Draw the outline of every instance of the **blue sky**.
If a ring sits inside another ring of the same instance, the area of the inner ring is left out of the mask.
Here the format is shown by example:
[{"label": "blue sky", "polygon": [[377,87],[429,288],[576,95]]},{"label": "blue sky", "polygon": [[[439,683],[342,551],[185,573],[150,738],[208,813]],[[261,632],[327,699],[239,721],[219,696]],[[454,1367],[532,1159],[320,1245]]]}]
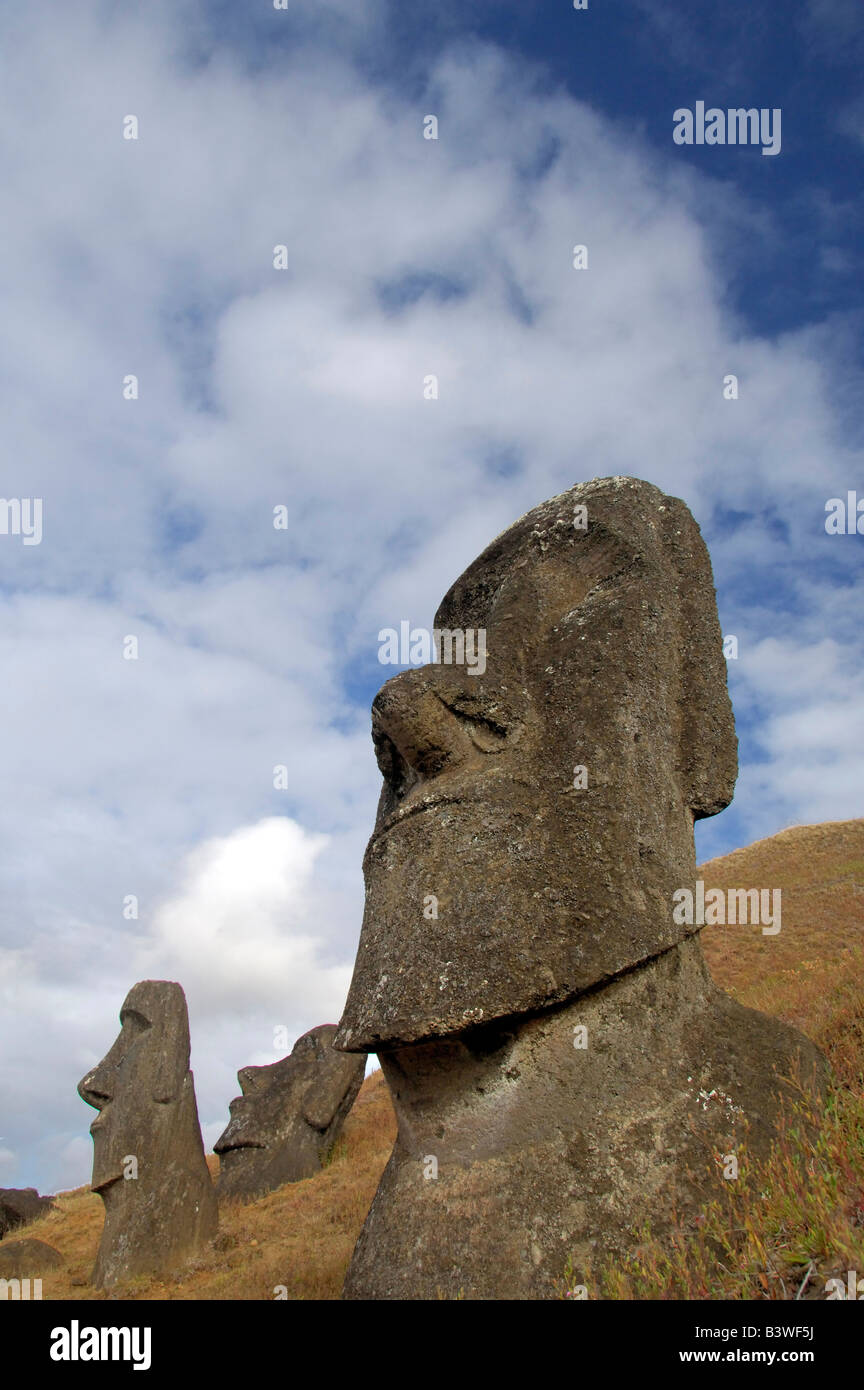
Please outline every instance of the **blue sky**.
[{"label": "blue sky", "polygon": [[[43,498],[42,544],[0,534],[7,787],[0,813],[0,1132],[0,1183],[55,1189],[88,1180],[91,1146],[75,1083],[109,1046],[126,989],[146,976],[181,980],[189,998],[199,1110],[208,1143],[223,1129],[239,1066],[275,1060],[272,1037],[338,1018],[353,963],[363,903],[360,863],[379,793],[367,709],[383,677],[376,633],[405,619],[428,627],[442,593],[493,536],[535,504],[592,475],[636,474],[687,500],[711,547],[723,630],[740,641],[729,671],[742,754],[734,805],[696,830],[702,858],[795,824],[862,815],[864,753],[861,583],[864,536],[825,534],[825,501],[863,487],[860,413],[864,21],[857,0],[730,4],[594,3],[392,5],[385,0],[295,0],[285,12],[266,5],[152,3],[140,8],[76,0],[66,6],[5,13],[0,23],[3,187],[14,218],[0,274],[4,303],[2,496]],[[782,150],[673,143],[673,111],[696,104],[782,109]],[[573,245],[589,246],[589,269],[572,269]],[[439,376],[439,400],[422,399],[426,374]],[[138,116],[139,140],[121,138],[126,115]],[[725,374],[738,375],[739,399],[723,399]],[[138,637],[139,660],[122,659],[125,636]],[[122,380],[137,375],[139,399],[123,399]],[[428,113],[438,116],[439,140],[421,135]],[[274,246],[288,247],[287,269],[273,269]],[[274,766],[287,767],[287,790],[273,789]],[[271,524],[276,505],[289,509],[286,531]]]}]

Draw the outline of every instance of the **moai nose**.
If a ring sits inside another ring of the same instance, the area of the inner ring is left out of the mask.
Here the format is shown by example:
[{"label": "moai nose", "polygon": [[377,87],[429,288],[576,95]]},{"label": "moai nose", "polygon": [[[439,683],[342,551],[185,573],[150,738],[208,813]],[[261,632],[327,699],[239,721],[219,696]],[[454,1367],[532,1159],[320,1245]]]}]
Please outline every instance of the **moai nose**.
[{"label": "moai nose", "polygon": [[471,740],[463,724],[437,691],[435,670],[426,667],[405,672],[387,682],[378,693],[372,705],[372,732],[379,768],[388,784],[400,794],[419,782],[429,780],[462,764],[472,754]]},{"label": "moai nose", "polygon": [[77,1086],[78,1094],[87,1104],[96,1109],[100,1110],[113,1099],[113,1093],[104,1068],[97,1067],[83,1077]]}]

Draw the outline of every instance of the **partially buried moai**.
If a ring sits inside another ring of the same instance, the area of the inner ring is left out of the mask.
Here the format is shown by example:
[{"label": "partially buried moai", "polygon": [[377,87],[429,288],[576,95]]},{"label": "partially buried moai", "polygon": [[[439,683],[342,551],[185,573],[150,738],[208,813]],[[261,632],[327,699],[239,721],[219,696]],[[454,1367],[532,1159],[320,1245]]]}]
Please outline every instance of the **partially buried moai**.
[{"label": "partially buried moai", "polygon": [[237,1074],[243,1095],[230,1102],[231,1121],[213,1148],[220,1157],[219,1197],[251,1198],[287,1183],[309,1178],[321,1169],[325,1157],[335,1143],[363,1081],[366,1058],[334,1051],[335,1025],[325,1023],[300,1036],[289,1055],[272,1064],[241,1069]]},{"label": "partially buried moai", "polygon": [[77,1089],[83,1100],[101,1112],[90,1128],[94,1143],[92,1186],[105,1204],[105,1222],[92,1282],[100,1288],[136,1275],[174,1272],[188,1258],[202,1251],[217,1231],[218,1219],[216,1196],[206,1162],[197,1111],[193,1077],[189,1069],[190,1041],[186,1000],[180,984],[164,981],[142,981],[130,989],[120,1012],[121,1032],[103,1061],[82,1079]]},{"label": "partially buried moai", "polygon": [[734,795],[737,751],[709,555],[685,503],[635,478],[606,478],[586,483],[535,508],[496,539],[453,585],[434,620],[441,633],[485,628],[487,663],[483,675],[443,662],[404,672],[384,685],[373,703],[373,738],[384,779],[376,825],[365,855],[366,908],[354,974],[336,1046],[380,1055],[399,1121],[398,1137],[353,1256],[343,1292],[352,1298],[540,1298],[554,1296],[568,1265],[573,1278],[629,1247],[633,1227],[668,1230],[674,1212],[686,1223],[715,1192],[721,1156],[766,1151],[791,1074],[818,1091],[826,1071],[819,1051],[794,1029],[736,1004],[714,985],[704,965],[696,926],[676,921],[676,892],[695,886],[694,820],[721,812]]}]

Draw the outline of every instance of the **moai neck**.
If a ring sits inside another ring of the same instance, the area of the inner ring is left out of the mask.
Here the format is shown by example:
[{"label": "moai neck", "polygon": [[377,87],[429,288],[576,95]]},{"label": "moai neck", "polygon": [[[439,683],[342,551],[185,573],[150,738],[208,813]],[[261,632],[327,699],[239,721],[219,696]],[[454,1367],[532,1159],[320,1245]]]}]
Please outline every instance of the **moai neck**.
[{"label": "moai neck", "polygon": [[610,1110],[637,1058],[642,1059],[647,1081],[654,1069],[650,1059],[670,1052],[668,1034],[677,1034],[705,1010],[717,992],[706,971],[698,942],[691,939],[556,1010],[476,1028],[458,1037],[427,1042],[380,1053],[380,1060],[392,1094],[399,1122],[399,1143],[421,1163],[431,1156],[441,1165],[473,1162],[506,1149],[542,1145],[594,1115]]},{"label": "moai neck", "polygon": [[566,1270],[595,1297],[598,1266],[632,1249],[633,1231],[647,1220],[660,1236],[676,1220],[688,1221],[723,1189],[723,1158],[765,1152],[773,1134],[784,1076],[802,1062],[811,1079],[822,1072],[817,1050],[787,1026],[743,1008],[717,989],[707,972],[698,939],[691,938],[554,1011],[438,1041],[379,1053],[400,1123],[397,1141],[354,1255],[344,1291],[347,1298],[555,1298]]}]

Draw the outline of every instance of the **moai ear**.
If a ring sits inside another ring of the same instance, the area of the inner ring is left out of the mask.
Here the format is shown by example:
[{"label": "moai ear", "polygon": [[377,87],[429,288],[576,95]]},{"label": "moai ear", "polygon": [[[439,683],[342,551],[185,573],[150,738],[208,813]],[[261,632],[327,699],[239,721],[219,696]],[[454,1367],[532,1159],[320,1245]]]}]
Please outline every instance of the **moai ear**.
[{"label": "moai ear", "polygon": [[357,1056],[334,1054],[333,1058],[322,1063],[320,1075],[315,1079],[304,1097],[302,1111],[304,1120],[313,1128],[322,1133],[329,1128],[345,1100],[346,1090],[357,1069]]},{"label": "moai ear", "polygon": [[161,1053],[154,1080],[152,1099],[160,1104],[176,1100],[180,1096],[188,1070],[188,1057],[185,1066],[177,1054]]},{"label": "moai ear", "polygon": [[314,1073],[303,1097],[301,1111],[305,1123],[323,1134],[331,1125],[345,1100],[346,1090],[355,1076],[358,1064],[356,1056],[347,1056],[334,1050],[333,1045],[336,1029],[331,1025],[322,1025],[302,1037],[294,1047],[296,1052],[301,1043],[314,1042]]},{"label": "moai ear", "polygon": [[668,559],[676,574],[682,662],[679,701],[681,711],[679,769],[686,800],[696,820],[717,814],[732,801],[737,774],[737,744],[710,559],[700,531],[688,508],[679,498],[665,498],[664,537]]}]

